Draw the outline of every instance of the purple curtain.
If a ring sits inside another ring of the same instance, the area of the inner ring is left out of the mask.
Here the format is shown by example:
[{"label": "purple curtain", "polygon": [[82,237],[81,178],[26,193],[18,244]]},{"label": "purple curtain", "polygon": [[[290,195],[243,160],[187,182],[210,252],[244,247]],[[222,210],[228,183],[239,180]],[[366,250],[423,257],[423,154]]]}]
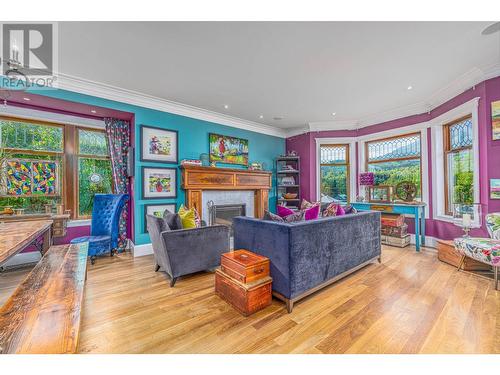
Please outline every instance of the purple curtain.
[{"label": "purple curtain", "polygon": [[[127,163],[127,159],[128,149],[130,145],[130,122],[112,118],[104,118],[106,135],[108,147],[110,151],[110,155],[115,194],[128,194]],[[124,251],[127,244],[127,237],[126,232],[127,228],[128,202],[123,209],[120,224],[120,233],[118,243],[118,252]]]}]

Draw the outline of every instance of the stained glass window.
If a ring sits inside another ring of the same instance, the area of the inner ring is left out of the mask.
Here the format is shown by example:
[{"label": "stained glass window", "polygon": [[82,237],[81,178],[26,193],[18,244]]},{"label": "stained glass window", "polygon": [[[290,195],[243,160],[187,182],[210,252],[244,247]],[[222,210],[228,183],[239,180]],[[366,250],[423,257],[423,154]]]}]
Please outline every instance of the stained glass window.
[{"label": "stained glass window", "polygon": [[64,148],[63,143],[63,126],[41,124],[11,120],[0,120],[0,144],[9,149],[36,151],[56,152],[58,153],[63,152]]},{"label": "stained glass window", "polygon": [[472,130],[472,120],[470,117],[450,125],[449,127],[449,131],[450,149],[453,150],[459,149],[465,147],[472,146],[472,141],[473,137]]},{"label": "stained glass window", "polygon": [[96,131],[85,129],[78,129],[79,149],[79,154],[89,155],[93,155],[106,156],[109,154],[105,136],[105,132]]},{"label": "stained glass window", "polygon": [[420,157],[420,134],[414,134],[405,136],[390,138],[378,141],[367,142],[368,161],[378,161],[396,159],[416,157]]}]

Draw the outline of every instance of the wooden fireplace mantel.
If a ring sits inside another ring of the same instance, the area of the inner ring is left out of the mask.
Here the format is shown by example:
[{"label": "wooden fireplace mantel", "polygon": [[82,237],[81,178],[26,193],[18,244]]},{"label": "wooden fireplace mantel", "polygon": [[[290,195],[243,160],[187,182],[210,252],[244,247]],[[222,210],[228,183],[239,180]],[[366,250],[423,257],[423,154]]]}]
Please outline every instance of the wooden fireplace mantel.
[{"label": "wooden fireplace mantel", "polygon": [[198,212],[202,213],[202,194],[203,190],[253,190],[255,199],[254,208],[255,209],[254,216],[260,218],[264,216],[264,211],[268,209],[269,201],[269,191],[272,186],[272,172],[266,171],[259,171],[229,168],[204,167],[200,166],[180,166],[182,178],[181,186],[186,192],[186,205],[189,207],[195,207]]}]

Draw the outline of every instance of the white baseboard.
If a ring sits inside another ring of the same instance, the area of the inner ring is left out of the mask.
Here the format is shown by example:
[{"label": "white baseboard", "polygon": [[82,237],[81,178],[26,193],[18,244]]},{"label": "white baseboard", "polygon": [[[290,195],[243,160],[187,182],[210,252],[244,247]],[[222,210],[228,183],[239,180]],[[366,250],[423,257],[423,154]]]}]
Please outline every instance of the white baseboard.
[{"label": "white baseboard", "polygon": [[2,265],[2,267],[8,268],[9,267],[13,267],[24,264],[37,263],[41,258],[41,254],[37,251],[32,251],[34,252],[19,253],[14,256]]},{"label": "white baseboard", "polygon": [[131,247],[132,253],[134,257],[138,257],[153,254],[153,250],[152,245],[151,243],[139,245],[134,245],[131,241]]},{"label": "white baseboard", "polygon": [[[425,247],[431,249],[431,250],[435,250],[437,247],[437,239],[433,237],[429,236],[426,236],[426,241]],[[410,243],[414,245],[415,245],[415,236],[414,234],[410,234]]]}]

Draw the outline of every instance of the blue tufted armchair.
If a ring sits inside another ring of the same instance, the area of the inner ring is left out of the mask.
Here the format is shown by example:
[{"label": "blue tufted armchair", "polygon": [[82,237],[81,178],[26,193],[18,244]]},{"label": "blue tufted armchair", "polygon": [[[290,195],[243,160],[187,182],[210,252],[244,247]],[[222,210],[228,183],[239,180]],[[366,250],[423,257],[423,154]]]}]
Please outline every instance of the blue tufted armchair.
[{"label": "blue tufted armchair", "polygon": [[119,223],[122,210],[129,196],[126,194],[96,194],[94,198],[92,214],[91,231],[91,235],[77,238],[70,240],[72,244],[85,242],[89,242],[89,248],[88,253],[91,258],[91,264],[95,263],[96,256],[109,252],[112,257],[118,245],[119,227]]}]

